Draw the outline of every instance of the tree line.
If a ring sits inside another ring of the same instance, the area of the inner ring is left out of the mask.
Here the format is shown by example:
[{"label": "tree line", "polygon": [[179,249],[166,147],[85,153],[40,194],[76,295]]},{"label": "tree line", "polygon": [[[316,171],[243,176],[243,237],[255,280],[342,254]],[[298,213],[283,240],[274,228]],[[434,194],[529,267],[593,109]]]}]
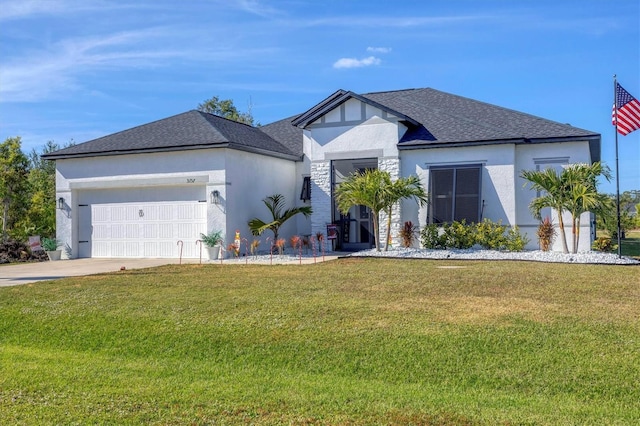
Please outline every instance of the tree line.
[{"label": "tree line", "polygon": [[[9,238],[25,242],[30,235],[39,235],[45,237],[55,237],[56,212],[55,193],[55,162],[41,159],[42,155],[62,148],[53,141],[49,141],[39,150],[33,149],[28,153],[23,153],[21,137],[17,136],[8,138],[0,144],[0,200],[2,208],[0,219],[2,223],[2,241],[6,242]],[[73,141],[66,145],[71,146]]]}]

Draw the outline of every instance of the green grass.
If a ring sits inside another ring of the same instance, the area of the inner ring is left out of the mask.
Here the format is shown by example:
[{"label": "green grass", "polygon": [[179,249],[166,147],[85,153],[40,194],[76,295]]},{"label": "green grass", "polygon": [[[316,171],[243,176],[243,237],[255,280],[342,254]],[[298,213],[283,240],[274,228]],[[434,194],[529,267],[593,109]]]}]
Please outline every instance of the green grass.
[{"label": "green grass", "polygon": [[640,257],[640,230],[633,230],[627,232],[624,240],[621,240],[621,254],[627,256],[636,257],[636,258]]},{"label": "green grass", "polygon": [[411,261],[372,259],[346,259],[312,266],[178,265],[54,281],[0,289],[0,424],[464,424],[638,424],[640,414],[640,267],[500,262]]}]

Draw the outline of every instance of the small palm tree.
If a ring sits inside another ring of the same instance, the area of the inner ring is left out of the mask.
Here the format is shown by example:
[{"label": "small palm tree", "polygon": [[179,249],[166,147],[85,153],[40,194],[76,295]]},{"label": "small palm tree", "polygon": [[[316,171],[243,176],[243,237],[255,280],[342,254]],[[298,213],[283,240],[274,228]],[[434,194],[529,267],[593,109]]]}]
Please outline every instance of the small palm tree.
[{"label": "small palm tree", "polygon": [[597,178],[602,175],[608,180],[611,178],[609,168],[597,162],[590,165],[584,164],[575,164],[568,167],[559,173],[554,169],[550,168],[540,171],[523,171],[520,175],[530,183],[532,189],[545,192],[541,196],[534,199],[530,204],[530,208],[536,219],[541,219],[541,209],[549,207],[557,211],[559,228],[564,253],[569,252],[564,229],[565,229],[562,215],[564,211],[570,212],[572,216],[572,252],[577,253],[579,240],[580,214],[590,211],[596,213],[602,212],[611,208],[610,200],[606,195],[597,193]]},{"label": "small palm tree", "polygon": [[272,217],[270,222],[265,222],[258,218],[251,219],[248,224],[251,231],[254,236],[260,235],[267,229],[271,230],[274,234],[274,241],[278,240],[280,227],[288,220],[292,217],[298,214],[302,214],[306,217],[310,216],[312,212],[312,208],[309,206],[304,206],[291,208],[284,210],[285,204],[285,197],[281,194],[274,194],[262,200],[265,205],[271,214]]},{"label": "small palm tree", "polygon": [[570,191],[566,206],[566,210],[570,212],[572,216],[573,253],[577,253],[580,234],[580,217],[582,213],[591,212],[598,214],[603,213],[614,208],[612,201],[606,194],[598,193],[597,186],[597,177],[601,175],[610,181],[611,177],[609,167],[603,166],[599,161],[590,165],[584,164],[580,164],[567,168],[564,173],[569,184]]},{"label": "small palm tree", "polygon": [[427,195],[418,176],[412,175],[405,178],[399,178],[394,182],[385,190],[387,221],[385,251],[388,251],[389,241],[389,237],[391,230],[392,209],[395,204],[404,199],[409,198],[414,198],[421,206],[427,203]]},{"label": "small palm tree", "polygon": [[536,219],[541,220],[541,210],[548,207],[554,209],[557,213],[561,239],[564,253],[568,253],[564,224],[562,213],[565,207],[567,197],[566,182],[556,170],[552,168],[548,168],[540,171],[522,171],[521,177],[527,180],[531,185],[531,189],[542,192],[542,195],[532,200],[529,206],[531,211]]},{"label": "small palm tree", "polygon": [[[406,178],[400,178],[392,183],[390,173],[376,169],[353,173],[337,187],[335,196],[339,211],[347,213],[352,206],[361,205],[369,207],[372,212],[376,249],[378,251],[382,250],[379,243],[380,228],[379,221],[379,213],[384,210],[388,215],[387,227],[387,237],[390,233],[391,223],[391,215],[393,206],[401,200],[407,198],[415,198],[422,204],[428,200],[418,176],[410,176]],[[385,251],[388,250],[388,237],[385,246]]]},{"label": "small palm tree", "polygon": [[379,237],[379,213],[388,207],[388,196],[384,193],[392,185],[389,173],[376,169],[369,169],[361,172],[357,171],[352,174],[336,188],[335,195],[335,200],[338,208],[342,213],[346,214],[352,206],[362,205],[371,209],[372,215],[376,250],[380,252]]}]

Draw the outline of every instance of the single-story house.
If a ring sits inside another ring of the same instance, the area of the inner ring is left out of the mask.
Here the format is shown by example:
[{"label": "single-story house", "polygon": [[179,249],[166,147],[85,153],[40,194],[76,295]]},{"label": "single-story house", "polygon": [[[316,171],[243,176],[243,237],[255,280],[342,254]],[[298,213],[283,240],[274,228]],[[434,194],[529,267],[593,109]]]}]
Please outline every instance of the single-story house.
[{"label": "single-story house", "polygon": [[[281,236],[326,234],[328,223],[338,226],[337,247],[343,250],[365,249],[374,245],[370,210],[361,206],[352,208],[348,215],[342,215],[333,204],[334,189],[345,177],[357,170],[376,168],[388,171],[394,177],[418,174],[429,194],[430,203],[423,207],[411,200],[401,203],[392,214],[391,242],[399,244],[398,232],[406,220],[419,225],[465,219],[472,223],[486,218],[519,228],[530,237],[529,249],[539,248],[535,234],[538,224],[527,206],[537,194],[525,186],[520,171],[600,161],[600,134],[509,109],[428,88],[360,94],[339,90],[301,114],[257,128],[194,110],[46,154],[44,158],[56,161],[57,215],[57,237],[66,244],[69,257],[176,257],[181,247],[183,257],[198,257],[199,234],[222,229],[228,244],[234,241],[236,229],[249,243],[252,239],[247,222],[254,217],[270,218],[262,199],[274,193],[284,194],[290,205],[311,205],[314,211],[309,220],[300,214],[282,228]],[[588,251],[593,237],[593,219],[587,214],[582,219],[580,251]],[[553,249],[561,249],[558,240]]]}]

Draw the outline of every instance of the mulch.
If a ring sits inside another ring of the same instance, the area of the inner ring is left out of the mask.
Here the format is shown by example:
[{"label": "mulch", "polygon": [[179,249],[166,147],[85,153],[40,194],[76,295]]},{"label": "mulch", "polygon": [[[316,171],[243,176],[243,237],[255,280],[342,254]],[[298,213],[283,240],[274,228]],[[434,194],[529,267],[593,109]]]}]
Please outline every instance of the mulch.
[{"label": "mulch", "polygon": [[26,243],[13,240],[7,240],[7,241],[0,243],[0,264],[3,263],[31,262],[48,261],[47,253],[43,250],[37,251],[32,251]]}]

